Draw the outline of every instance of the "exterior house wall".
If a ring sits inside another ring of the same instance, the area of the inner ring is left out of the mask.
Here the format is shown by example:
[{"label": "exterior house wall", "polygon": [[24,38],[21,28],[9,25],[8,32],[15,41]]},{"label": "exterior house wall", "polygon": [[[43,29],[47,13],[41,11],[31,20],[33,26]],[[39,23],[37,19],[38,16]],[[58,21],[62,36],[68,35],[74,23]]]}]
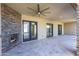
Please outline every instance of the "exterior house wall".
[{"label": "exterior house wall", "polygon": [[65,23],[64,26],[64,34],[67,35],[77,35],[76,30],[76,22],[68,22],[70,23]]},{"label": "exterior house wall", "polygon": [[[26,15],[22,15],[22,20],[36,21],[38,23],[38,41],[40,39],[46,38],[46,23],[50,23],[53,24],[53,36],[58,36],[58,24],[61,24],[62,25],[62,34],[64,34],[64,23],[61,22],[57,22],[57,21],[51,21],[47,19],[39,18],[39,17],[26,16]],[[22,29],[22,36],[23,36],[23,29]],[[22,27],[23,28],[23,27]]]}]

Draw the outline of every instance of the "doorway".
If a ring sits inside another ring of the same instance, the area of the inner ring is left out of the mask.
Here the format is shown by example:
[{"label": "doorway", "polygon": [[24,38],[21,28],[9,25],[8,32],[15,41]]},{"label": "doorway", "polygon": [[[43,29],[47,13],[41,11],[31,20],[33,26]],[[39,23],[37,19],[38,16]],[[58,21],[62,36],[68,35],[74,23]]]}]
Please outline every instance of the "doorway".
[{"label": "doorway", "polygon": [[47,27],[46,25],[47,31],[47,37],[52,37],[53,35],[53,24],[47,23]]},{"label": "doorway", "polygon": [[23,21],[23,40],[24,42],[27,41],[33,40],[37,39],[37,22],[31,21]]},{"label": "doorway", "polygon": [[62,25],[58,25],[58,35],[62,35]]}]

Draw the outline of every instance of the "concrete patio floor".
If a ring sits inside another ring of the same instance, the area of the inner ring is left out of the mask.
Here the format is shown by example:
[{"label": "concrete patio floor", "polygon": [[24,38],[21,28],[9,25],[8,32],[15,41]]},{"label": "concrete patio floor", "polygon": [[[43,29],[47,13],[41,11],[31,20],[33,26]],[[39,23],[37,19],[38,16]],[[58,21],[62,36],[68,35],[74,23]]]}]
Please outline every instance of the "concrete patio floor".
[{"label": "concrete patio floor", "polygon": [[74,51],[76,51],[76,36],[72,36],[65,35],[61,36],[58,36],[44,39],[40,40],[34,40],[26,42],[23,43],[17,46],[10,50],[5,53],[3,53],[3,56],[73,56],[74,55]]}]

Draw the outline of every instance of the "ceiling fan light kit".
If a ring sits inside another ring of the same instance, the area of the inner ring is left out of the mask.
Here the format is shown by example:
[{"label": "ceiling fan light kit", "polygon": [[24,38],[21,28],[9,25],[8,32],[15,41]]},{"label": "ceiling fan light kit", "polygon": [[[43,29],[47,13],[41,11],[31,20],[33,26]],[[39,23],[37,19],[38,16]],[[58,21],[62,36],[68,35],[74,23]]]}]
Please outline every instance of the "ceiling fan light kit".
[{"label": "ceiling fan light kit", "polygon": [[38,12],[39,15],[42,13]]}]

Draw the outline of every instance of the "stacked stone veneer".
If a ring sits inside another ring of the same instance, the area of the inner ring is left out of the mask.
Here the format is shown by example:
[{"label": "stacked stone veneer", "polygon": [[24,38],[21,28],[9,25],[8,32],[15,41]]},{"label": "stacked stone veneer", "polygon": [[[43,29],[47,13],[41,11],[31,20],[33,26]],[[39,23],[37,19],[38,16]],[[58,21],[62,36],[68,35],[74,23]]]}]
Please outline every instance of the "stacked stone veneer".
[{"label": "stacked stone veneer", "polygon": [[[4,52],[12,48],[21,42],[21,35],[20,37],[21,33],[21,15],[16,11],[9,7],[5,4],[1,4],[1,27],[2,41],[2,52]],[[12,44],[10,44],[11,35],[14,34],[18,33],[16,34],[18,34],[18,40],[17,38],[18,41],[16,43]]]}]

